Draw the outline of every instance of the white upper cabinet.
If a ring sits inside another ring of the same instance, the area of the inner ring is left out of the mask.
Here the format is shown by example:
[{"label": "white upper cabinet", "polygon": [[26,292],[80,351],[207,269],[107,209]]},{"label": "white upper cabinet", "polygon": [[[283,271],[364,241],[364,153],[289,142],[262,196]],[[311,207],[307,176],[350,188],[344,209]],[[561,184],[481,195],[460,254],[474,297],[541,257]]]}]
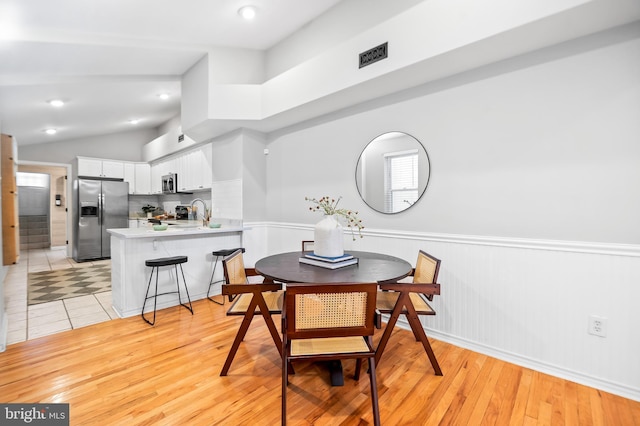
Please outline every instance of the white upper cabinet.
[{"label": "white upper cabinet", "polygon": [[101,177],[102,173],[102,160],[97,159],[81,158],[77,158],[78,172],[78,176],[84,176]]},{"label": "white upper cabinet", "polygon": [[177,189],[181,192],[187,192],[210,189],[212,182],[212,144],[206,144],[151,164],[138,162],[120,161],[83,157],[77,157],[77,164],[78,176],[122,179],[129,183],[129,194],[141,195],[156,194],[162,194],[162,176],[173,173],[177,174]]},{"label": "white upper cabinet", "polygon": [[161,173],[160,168],[160,163],[156,163],[152,165],[150,170],[151,178],[151,194],[158,194],[162,193]]},{"label": "white upper cabinet", "polygon": [[104,160],[102,162],[102,169],[103,177],[116,178],[124,178],[124,163],[120,161]]},{"label": "white upper cabinet", "polygon": [[211,144],[208,144],[189,151],[182,155],[182,163],[184,168],[184,184],[179,184],[181,190],[201,190],[211,188],[212,174],[212,160],[211,162],[212,149]]},{"label": "white upper cabinet", "polygon": [[212,148],[211,144],[207,144],[181,153],[171,158],[153,163],[151,166],[151,183],[152,193],[161,193],[161,177],[169,173],[177,173],[177,189],[181,192],[186,192],[209,189],[212,183]]},{"label": "white upper cabinet", "polygon": [[135,163],[135,194],[140,194],[145,195],[151,193],[151,166],[147,163]]},{"label": "white upper cabinet", "polygon": [[211,188],[212,173],[211,164],[211,144],[206,145],[190,151],[185,156],[185,161],[188,166],[187,175],[188,181],[187,188],[191,190],[199,190]]},{"label": "white upper cabinet", "polygon": [[168,161],[164,160],[155,163],[151,165],[151,194],[162,194],[162,182],[161,180],[163,176],[171,172],[170,169],[171,164]]},{"label": "white upper cabinet", "polygon": [[124,181],[129,183],[128,193],[131,194],[135,194],[135,167],[134,163],[126,162],[124,164]]},{"label": "white upper cabinet", "polygon": [[192,176],[194,172],[188,160],[189,155],[180,155],[176,160],[176,172],[178,176],[178,191],[186,191],[191,189],[192,181]]},{"label": "white upper cabinet", "polygon": [[124,163],[121,161],[97,159],[93,158],[77,157],[78,171],[78,176],[85,176],[96,177],[111,178],[124,179]]},{"label": "white upper cabinet", "polygon": [[129,194],[138,195],[146,195],[151,194],[151,174],[150,165],[146,163],[124,162],[124,168],[125,174],[124,181],[129,183]]}]

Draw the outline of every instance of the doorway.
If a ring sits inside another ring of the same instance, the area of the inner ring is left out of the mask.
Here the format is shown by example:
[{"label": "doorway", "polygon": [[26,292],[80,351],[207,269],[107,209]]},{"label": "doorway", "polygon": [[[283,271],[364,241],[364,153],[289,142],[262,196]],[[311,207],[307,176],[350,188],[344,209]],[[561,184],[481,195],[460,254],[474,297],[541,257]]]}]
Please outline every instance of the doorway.
[{"label": "doorway", "polygon": [[20,239],[20,247],[21,251],[38,248],[47,248],[51,246],[50,227],[50,211],[49,207],[50,189],[50,175],[41,173],[17,172],[16,179],[18,190],[18,203]]},{"label": "doorway", "polygon": [[[62,166],[25,164],[19,164],[17,177],[18,183],[18,192],[21,249],[68,246],[69,238],[67,234],[68,229],[67,192],[67,168]],[[46,227],[46,237],[42,235]],[[22,228],[24,223],[29,228]],[[48,180],[48,185],[44,182]],[[20,178],[21,174],[24,179]]]}]

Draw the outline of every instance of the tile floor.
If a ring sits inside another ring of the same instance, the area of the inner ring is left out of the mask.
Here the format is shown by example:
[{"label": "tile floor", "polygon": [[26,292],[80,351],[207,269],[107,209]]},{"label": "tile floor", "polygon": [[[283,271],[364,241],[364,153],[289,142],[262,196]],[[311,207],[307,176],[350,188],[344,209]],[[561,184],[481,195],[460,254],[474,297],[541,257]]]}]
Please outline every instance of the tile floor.
[{"label": "tile floor", "polygon": [[7,345],[12,344],[113,319],[118,318],[111,306],[111,291],[34,305],[27,307],[27,273],[32,272],[71,268],[80,268],[99,264],[110,263],[110,260],[78,263],[66,257],[66,247],[53,247],[45,249],[34,249],[20,252],[19,264],[9,266],[5,282],[5,304],[8,317],[8,328]]}]

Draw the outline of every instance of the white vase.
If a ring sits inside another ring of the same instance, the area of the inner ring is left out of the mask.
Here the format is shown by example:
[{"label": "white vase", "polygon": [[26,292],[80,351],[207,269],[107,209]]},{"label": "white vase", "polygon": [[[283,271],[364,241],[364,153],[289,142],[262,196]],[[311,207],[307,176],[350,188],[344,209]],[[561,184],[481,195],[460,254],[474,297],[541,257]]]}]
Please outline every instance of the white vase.
[{"label": "white vase", "polygon": [[334,215],[330,216],[326,216],[314,226],[314,254],[327,257],[335,257],[342,256],[344,253],[343,227]]}]

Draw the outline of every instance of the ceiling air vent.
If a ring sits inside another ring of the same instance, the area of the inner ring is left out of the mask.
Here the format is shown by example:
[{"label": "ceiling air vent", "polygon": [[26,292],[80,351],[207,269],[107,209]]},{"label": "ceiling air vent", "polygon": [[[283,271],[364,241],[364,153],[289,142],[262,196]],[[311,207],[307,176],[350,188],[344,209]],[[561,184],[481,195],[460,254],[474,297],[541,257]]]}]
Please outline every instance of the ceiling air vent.
[{"label": "ceiling air vent", "polygon": [[183,142],[184,140],[184,134],[180,134],[178,137],[178,143]]},{"label": "ceiling air vent", "polygon": [[388,41],[382,44],[359,54],[359,68],[362,68],[376,62],[381,60],[387,58],[388,54]]}]

